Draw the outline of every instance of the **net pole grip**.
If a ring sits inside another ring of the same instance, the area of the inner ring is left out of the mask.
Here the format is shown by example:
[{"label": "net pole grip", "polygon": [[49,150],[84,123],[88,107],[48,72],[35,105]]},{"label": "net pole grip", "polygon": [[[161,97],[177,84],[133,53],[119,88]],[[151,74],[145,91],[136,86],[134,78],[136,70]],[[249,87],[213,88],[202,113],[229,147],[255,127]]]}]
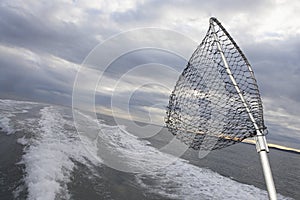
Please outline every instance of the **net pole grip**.
[{"label": "net pole grip", "polygon": [[267,188],[269,197],[270,200],[277,200],[277,195],[275,185],[273,179],[271,170],[267,154],[267,152],[263,150],[259,152],[261,162],[263,170],[263,172]]},{"label": "net pole grip", "polygon": [[269,153],[269,149],[267,144],[265,135],[263,135],[260,133],[261,134],[257,134],[256,139],[256,149],[258,153],[262,151],[267,151],[265,152]]},{"label": "net pole grip", "polygon": [[265,135],[264,135],[259,131],[257,131],[256,142],[256,147],[257,151],[259,154],[262,167],[265,180],[268,192],[269,198],[271,200],[277,200],[277,195],[275,185],[273,179],[272,172],[270,166],[268,157],[267,153],[269,152],[269,149],[267,144]]}]

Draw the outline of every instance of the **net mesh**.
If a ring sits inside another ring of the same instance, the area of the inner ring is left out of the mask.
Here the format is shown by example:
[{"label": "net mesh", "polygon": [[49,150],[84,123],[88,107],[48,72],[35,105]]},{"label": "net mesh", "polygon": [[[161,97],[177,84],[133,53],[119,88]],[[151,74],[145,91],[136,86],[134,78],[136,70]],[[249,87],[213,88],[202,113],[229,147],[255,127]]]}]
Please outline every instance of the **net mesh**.
[{"label": "net mesh", "polygon": [[256,135],[256,129],[236,88],[222,59],[220,50],[217,45],[218,42],[229,66],[229,68],[253,117],[261,132],[263,132],[266,128],[264,124],[262,104],[257,84],[251,67],[245,56],[232,38],[216,18],[211,18],[209,29],[205,37],[193,54],[184,70],[180,76],[170,97],[167,109],[166,125],[169,131],[173,134],[180,140],[194,149],[210,150],[223,148],[242,141],[244,139]]}]

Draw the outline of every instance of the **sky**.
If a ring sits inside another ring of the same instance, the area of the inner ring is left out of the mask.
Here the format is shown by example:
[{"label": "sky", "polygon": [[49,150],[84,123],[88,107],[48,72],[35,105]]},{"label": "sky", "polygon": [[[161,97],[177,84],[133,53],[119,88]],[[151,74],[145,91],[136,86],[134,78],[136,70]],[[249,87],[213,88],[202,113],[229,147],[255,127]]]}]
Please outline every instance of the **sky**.
[{"label": "sky", "polygon": [[[296,0],[230,0],[226,1],[182,0],[128,0],[118,1],[112,0],[70,1],[64,0],[42,1],[1,0],[0,5],[0,98],[27,100],[66,105],[72,105],[73,87],[76,75],[89,56],[91,51],[100,45],[131,30],[152,27],[179,33],[199,44],[206,34],[209,25],[208,21],[211,16],[217,17],[242,49],[252,66],[259,85],[264,107],[265,119],[272,140],[283,141],[288,145],[300,148],[300,75],[300,2]],[[171,85],[175,80],[166,66],[172,66],[177,73],[184,69],[187,61],[169,52],[149,49],[124,54],[113,62],[100,81],[101,85],[96,90],[96,108],[98,112],[111,114],[113,110],[122,117],[126,116],[127,100],[131,101],[129,109],[133,119],[148,119],[151,112],[153,121],[162,124]],[[196,49],[191,45],[187,45],[188,41],[176,41],[179,48],[185,49],[191,54]],[[168,44],[168,38],[158,37],[156,45],[167,47],[171,51],[174,46]],[[106,49],[105,53],[111,53],[131,45],[129,41],[122,40],[122,46]],[[81,89],[89,90],[90,85],[88,79],[97,73],[91,72],[80,84]],[[158,63],[166,69],[162,72],[153,71],[156,68],[146,67],[150,63]],[[143,71],[133,70],[136,66],[142,66]],[[116,101],[112,109],[112,92]],[[102,69],[93,69],[97,71]]]}]

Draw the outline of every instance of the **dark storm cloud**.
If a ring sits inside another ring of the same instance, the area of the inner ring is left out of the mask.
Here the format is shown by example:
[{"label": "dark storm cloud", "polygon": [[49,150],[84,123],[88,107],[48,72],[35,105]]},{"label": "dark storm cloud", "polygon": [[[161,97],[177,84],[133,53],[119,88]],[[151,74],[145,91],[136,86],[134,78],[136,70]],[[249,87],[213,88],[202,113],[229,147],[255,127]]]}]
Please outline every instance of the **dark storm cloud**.
[{"label": "dark storm cloud", "polygon": [[[17,98],[71,105],[73,83],[78,68],[77,64],[82,62],[93,47],[116,33],[133,28],[151,26],[173,29],[189,36],[200,42],[207,31],[209,17],[213,15],[219,18],[222,23],[241,46],[253,67],[265,103],[267,119],[270,124],[279,124],[280,128],[271,128],[274,133],[278,130],[296,135],[299,130],[300,96],[299,88],[300,82],[300,49],[298,13],[299,4],[295,1],[285,2],[252,0],[242,1],[237,0],[223,1],[200,1],[192,0],[162,1],[130,1],[123,5],[121,1],[111,5],[110,1],[80,2],[30,2],[26,3],[10,1],[0,2],[0,98]],[[96,102],[103,108],[110,109],[111,94],[107,88],[114,86],[117,80],[125,73],[136,66],[149,63],[158,63],[167,65],[180,71],[185,67],[185,63],[181,60],[164,52],[152,51],[140,51],[125,55],[114,62],[105,74],[106,90],[101,87],[96,96]],[[149,85],[141,88],[133,94],[129,107],[139,115],[148,112],[147,106],[156,103],[166,103],[168,94],[154,85]],[[148,70],[133,74],[120,85],[119,92],[116,96],[122,102],[130,92],[134,85],[145,80],[163,80],[156,82],[166,83],[175,82],[166,71],[154,72]],[[80,83],[85,90],[92,90],[84,83]],[[113,48],[106,51],[114,51]],[[123,105],[118,109],[124,109]],[[182,41],[177,42],[182,45]]]},{"label": "dark storm cloud", "polygon": [[292,146],[299,148],[300,135],[299,134],[300,126],[299,128],[300,116],[299,117],[300,109],[300,91],[298,87],[300,84],[300,56],[300,41],[298,36],[292,36],[294,37],[289,37],[283,40],[275,39],[255,43],[245,46],[244,50],[254,70],[262,97],[264,107],[266,124],[271,134],[269,137],[271,142],[286,141],[286,145]]},{"label": "dark storm cloud", "polygon": [[[119,57],[113,62],[109,66],[106,71],[106,75],[110,77],[114,77],[116,80],[129,71],[135,68],[146,64],[155,65],[163,65],[168,66],[179,72],[183,70],[186,65],[188,61],[184,58],[171,52],[166,51],[159,49],[152,48],[150,49],[144,49],[133,51]],[[162,70],[160,73],[154,73],[149,68],[147,75],[149,77],[154,76],[153,79],[156,78],[157,81],[161,79],[169,79],[169,74],[163,72],[163,66],[161,66]],[[141,73],[146,73],[147,67],[145,67],[139,74],[135,74],[143,76]]]},{"label": "dark storm cloud", "polygon": [[285,40],[275,40],[262,42],[253,44],[246,47],[245,50],[250,62],[252,64],[258,79],[262,94],[269,97],[271,96],[276,97],[285,96],[295,101],[300,101],[300,89],[294,86],[300,85],[299,73],[300,69],[300,56],[300,41],[299,37],[292,37]]},{"label": "dark storm cloud", "polygon": [[91,29],[83,29],[75,24],[74,23],[55,20],[55,12],[47,14],[46,13],[39,15],[20,8],[0,6],[0,10],[1,16],[0,20],[1,34],[1,43],[9,45],[21,46],[36,52],[46,52],[64,58],[73,62],[80,63],[92,48],[98,43],[94,36],[86,33],[91,32]]},{"label": "dark storm cloud", "polygon": [[71,86],[74,80],[74,77],[76,73],[76,66],[77,65],[65,62],[63,66],[60,62],[59,64],[60,59],[47,55],[39,56],[30,51],[24,49],[1,46],[0,49],[0,89],[2,98],[13,96],[25,99],[48,102],[49,103],[57,103],[67,105],[71,103]]},{"label": "dark storm cloud", "polygon": [[[73,82],[77,71],[69,68],[81,62],[93,47],[99,43],[95,36],[104,35],[111,35],[111,29],[100,30],[101,23],[97,23],[99,27],[95,28],[90,18],[97,14],[88,9],[88,16],[82,19],[86,22],[79,24],[65,21],[58,16],[57,10],[64,10],[64,12],[70,12],[66,9],[72,9],[76,6],[72,5],[65,6],[61,3],[55,4],[43,4],[46,2],[37,2],[28,7],[12,3],[2,2],[0,5],[0,46],[1,50],[0,59],[0,89],[2,98],[11,98],[24,99],[69,105],[71,105],[72,91]],[[35,57],[38,61],[29,60],[31,56]]]}]

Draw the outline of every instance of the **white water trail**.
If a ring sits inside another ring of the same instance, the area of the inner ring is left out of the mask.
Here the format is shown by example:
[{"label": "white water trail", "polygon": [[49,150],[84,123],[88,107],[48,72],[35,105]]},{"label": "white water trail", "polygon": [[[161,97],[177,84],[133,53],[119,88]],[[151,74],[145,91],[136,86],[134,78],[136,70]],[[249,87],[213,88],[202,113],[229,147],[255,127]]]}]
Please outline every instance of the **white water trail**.
[{"label": "white water trail", "polygon": [[71,173],[75,166],[74,160],[82,163],[89,164],[85,161],[89,158],[88,152],[83,147],[81,142],[76,134],[76,131],[66,129],[66,125],[72,126],[69,121],[65,120],[56,107],[50,106],[52,107],[46,107],[40,110],[41,117],[35,130],[37,134],[29,140],[30,145],[25,149],[25,153],[23,156],[23,162],[26,168],[26,174],[25,181],[28,188],[28,199],[52,200],[57,198],[60,199],[69,199],[71,196],[68,191],[67,184],[70,180]]},{"label": "white water trail", "polygon": [[[102,143],[107,143],[108,151],[113,151],[126,162],[129,167],[138,168],[140,172],[136,176],[136,180],[144,189],[150,193],[155,193],[163,196],[168,199],[233,199],[246,199],[244,200],[268,199],[267,191],[258,188],[252,185],[243,184],[221,175],[208,169],[203,169],[189,163],[185,160],[180,158],[176,159],[171,155],[162,152],[151,146],[151,143],[146,140],[140,139],[125,130],[124,126],[122,129],[117,126],[110,126],[100,123],[101,124],[94,124],[101,129],[98,136],[102,141]],[[278,199],[290,199],[279,194],[278,195]],[[165,166],[166,162],[177,160],[166,167]],[[88,121],[90,117],[86,116],[86,120]]]}]

